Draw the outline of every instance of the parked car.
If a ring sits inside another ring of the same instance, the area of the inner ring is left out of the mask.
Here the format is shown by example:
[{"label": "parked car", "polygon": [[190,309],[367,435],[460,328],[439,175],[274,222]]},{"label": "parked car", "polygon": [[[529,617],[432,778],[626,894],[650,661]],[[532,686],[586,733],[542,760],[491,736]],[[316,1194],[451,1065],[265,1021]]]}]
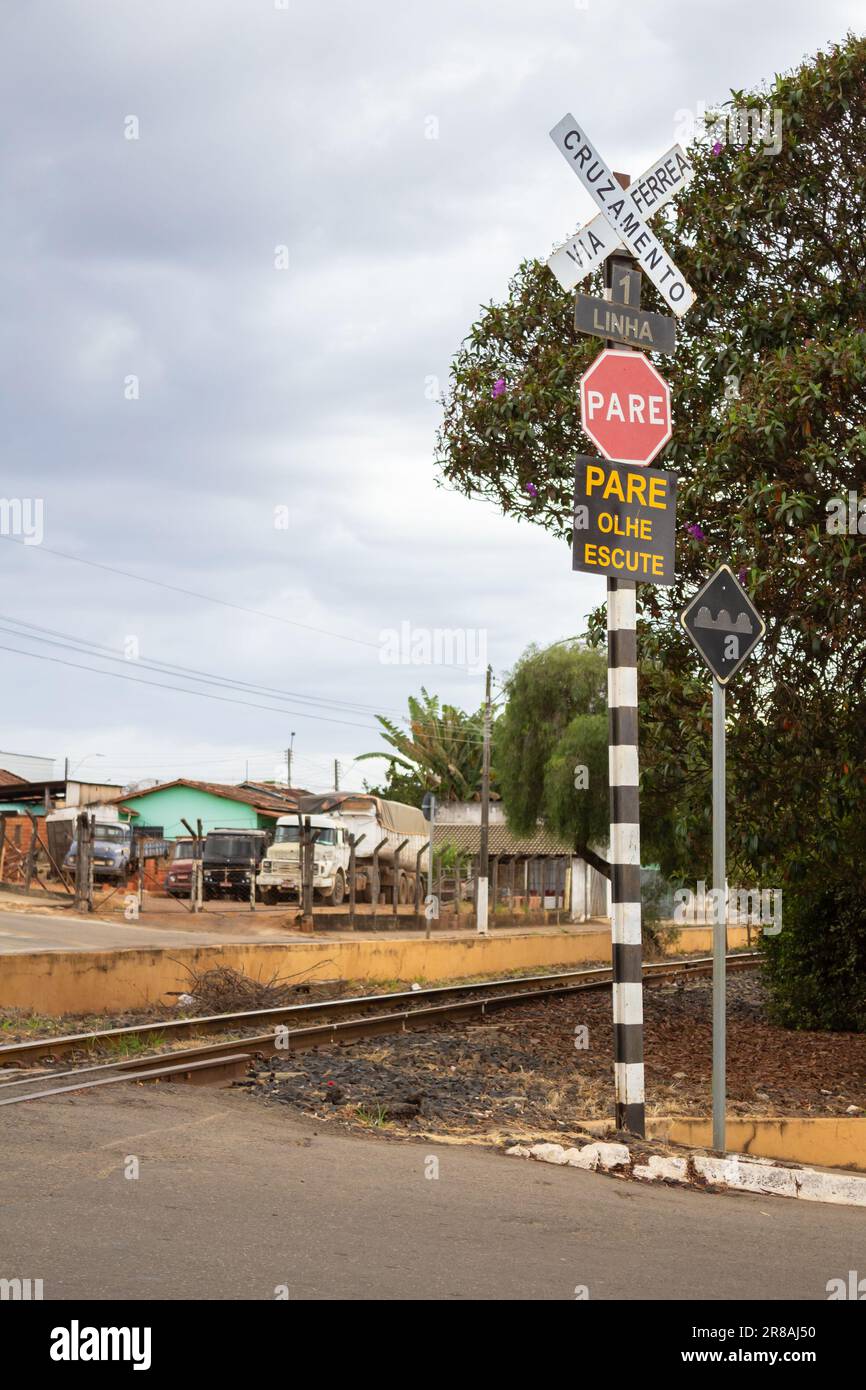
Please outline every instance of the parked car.
[{"label": "parked car", "polygon": [[[94,824],[93,853],[93,870],[94,880],[112,881],[118,883],[125,882],[130,873],[132,852],[132,834],[130,824],[118,821],[105,822],[97,820]],[[78,855],[77,839],[73,838],[64,860],[64,868],[74,874]]]},{"label": "parked car", "polygon": [[193,863],[194,863],[193,852],[194,840],[190,837],[180,837],[173,843],[169,859],[169,863],[164,882],[165,891],[170,895],[188,897],[191,891]]},{"label": "parked car", "polygon": [[270,832],[262,829],[245,829],[223,828],[208,832],[203,849],[203,895],[205,899],[223,898],[249,899],[252,878],[256,877],[270,840]]}]

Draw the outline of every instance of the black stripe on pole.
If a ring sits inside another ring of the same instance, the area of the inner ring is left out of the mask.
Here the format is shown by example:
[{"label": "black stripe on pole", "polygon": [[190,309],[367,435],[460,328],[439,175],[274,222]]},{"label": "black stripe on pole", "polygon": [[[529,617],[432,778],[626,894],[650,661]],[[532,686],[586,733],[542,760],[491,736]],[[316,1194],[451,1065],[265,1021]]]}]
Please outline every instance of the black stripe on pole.
[{"label": "black stripe on pole", "polygon": [[635,824],[639,823],[639,792],[637,787],[622,786],[611,786],[611,822],[616,823],[624,823]]},{"label": "black stripe on pole", "polygon": [[634,1026],[614,1024],[614,1036],[615,1052],[618,1060],[626,1064],[641,1064],[643,1060],[643,1044],[642,1031]]},{"label": "black stripe on pole", "polygon": [[[609,640],[609,667],[636,667],[637,662],[636,633],[634,629],[615,629],[608,634]],[[611,587],[615,590],[620,582],[615,579],[609,579],[608,583],[610,592]]]},{"label": "black stripe on pole", "polygon": [[640,870],[639,866],[628,864],[611,864],[612,904],[632,904],[640,901]]},{"label": "black stripe on pole", "polygon": [[612,960],[615,978],[620,982],[637,983],[642,982],[642,947],[613,942],[612,953]]},{"label": "black stripe on pole", "polygon": [[623,707],[610,709],[610,727],[613,744],[621,745],[628,744],[637,746],[638,710],[633,707]]}]

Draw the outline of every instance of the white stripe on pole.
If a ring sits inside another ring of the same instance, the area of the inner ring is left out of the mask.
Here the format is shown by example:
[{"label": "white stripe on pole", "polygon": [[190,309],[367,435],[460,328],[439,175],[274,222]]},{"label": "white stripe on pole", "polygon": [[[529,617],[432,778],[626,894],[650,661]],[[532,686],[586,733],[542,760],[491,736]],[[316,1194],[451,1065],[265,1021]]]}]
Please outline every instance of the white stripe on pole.
[{"label": "white stripe on pole", "polygon": [[639,1024],[643,1023],[642,990],[642,984],[621,982],[613,984],[613,1001],[617,1022],[623,1024]]},{"label": "white stripe on pole", "polygon": [[639,782],[638,749],[633,745],[611,745],[609,749],[609,779],[611,787],[637,787]]},{"label": "white stripe on pole", "polygon": [[608,701],[611,706],[622,706],[636,708],[638,703],[637,684],[637,670],[633,667],[618,667],[608,671]]},{"label": "white stripe on pole", "polygon": [[616,862],[622,865],[635,865],[640,866],[640,828],[638,824],[619,822],[616,826],[617,849]]},{"label": "white stripe on pole", "polygon": [[612,936],[614,941],[628,945],[640,945],[642,940],[641,931],[641,915],[638,904],[624,903],[613,903],[612,908]]},{"label": "white stripe on pole", "polygon": [[616,1063],[615,1065],[615,1080],[617,1095],[627,1105],[643,1106],[645,1089],[644,1063]]}]

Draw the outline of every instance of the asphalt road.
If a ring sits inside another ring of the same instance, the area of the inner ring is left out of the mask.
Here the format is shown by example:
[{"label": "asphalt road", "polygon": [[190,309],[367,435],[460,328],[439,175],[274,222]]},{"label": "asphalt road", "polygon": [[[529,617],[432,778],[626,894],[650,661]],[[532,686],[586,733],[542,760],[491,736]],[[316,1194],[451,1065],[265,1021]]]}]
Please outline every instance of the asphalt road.
[{"label": "asphalt road", "polygon": [[[0,1277],[43,1278],[45,1299],[271,1299],[282,1285],[292,1300],[574,1300],[576,1286],[586,1286],[591,1300],[618,1298],[683,1299],[826,1300],[826,1281],[866,1267],[866,1211],[785,1200],[662,1189],[503,1156],[484,1149],[352,1135],[297,1119],[283,1106],[268,1107],[234,1090],[123,1085],[99,1094],[5,1108],[0,1117]],[[139,1177],[126,1178],[131,1158],[138,1159]],[[438,1177],[428,1177],[432,1159],[438,1160]]]},{"label": "asphalt road", "polygon": [[0,910],[0,954],[27,954],[41,951],[114,950],[128,948],[193,947],[197,945],[220,945],[232,941],[243,942],[252,940],[279,942],[308,939],[280,929],[273,924],[256,924],[243,933],[235,931],[177,930],[120,921],[104,921],[95,916],[89,918]]}]

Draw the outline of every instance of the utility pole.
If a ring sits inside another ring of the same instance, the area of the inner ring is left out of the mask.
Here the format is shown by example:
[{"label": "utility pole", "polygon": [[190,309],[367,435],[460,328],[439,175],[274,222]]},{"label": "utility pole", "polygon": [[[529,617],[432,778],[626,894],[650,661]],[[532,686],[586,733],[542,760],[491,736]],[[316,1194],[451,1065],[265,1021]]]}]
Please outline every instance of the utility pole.
[{"label": "utility pole", "polygon": [[486,673],[486,683],[483,744],[481,819],[479,870],[476,897],[476,927],[478,934],[488,934],[488,886],[489,864],[489,810],[490,776],[491,700],[491,688],[492,670],[489,664]]},{"label": "utility pole", "polygon": [[290,746],[286,750],[287,776],[287,787],[291,789],[292,783],[292,770],[293,748],[294,739],[295,735],[295,731],[291,731],[291,741]]},{"label": "utility pole", "polygon": [[334,790],[338,793],[340,789],[339,782],[339,773],[340,769],[338,760],[334,758]]}]

